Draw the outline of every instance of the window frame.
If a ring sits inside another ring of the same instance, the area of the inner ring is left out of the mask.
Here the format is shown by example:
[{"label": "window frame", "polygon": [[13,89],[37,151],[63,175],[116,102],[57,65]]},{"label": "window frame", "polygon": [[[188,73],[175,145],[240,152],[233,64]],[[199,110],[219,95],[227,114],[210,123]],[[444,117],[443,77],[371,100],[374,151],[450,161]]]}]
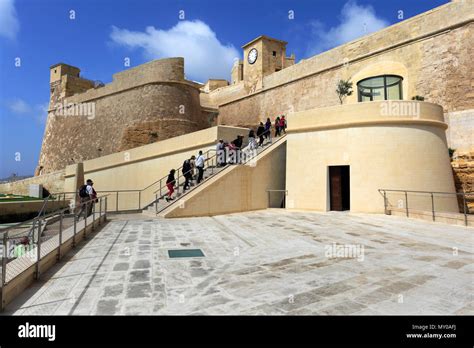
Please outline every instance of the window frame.
[{"label": "window frame", "polygon": [[[370,89],[370,101],[374,101],[374,96],[372,92],[373,89],[380,89],[383,87],[384,95],[384,99],[382,100],[387,100],[388,94],[388,87],[399,85],[399,99],[389,99],[392,100],[403,100],[403,77],[398,75],[390,74],[383,75],[371,76],[361,80],[357,82],[358,102],[363,102],[362,97],[369,97],[367,96],[362,96],[360,88],[366,89]],[[377,87],[372,88],[370,87],[363,87],[359,85],[363,82],[372,79],[376,78],[383,78],[383,86]],[[387,85],[387,77],[394,77],[399,79],[399,81],[390,85]]]}]

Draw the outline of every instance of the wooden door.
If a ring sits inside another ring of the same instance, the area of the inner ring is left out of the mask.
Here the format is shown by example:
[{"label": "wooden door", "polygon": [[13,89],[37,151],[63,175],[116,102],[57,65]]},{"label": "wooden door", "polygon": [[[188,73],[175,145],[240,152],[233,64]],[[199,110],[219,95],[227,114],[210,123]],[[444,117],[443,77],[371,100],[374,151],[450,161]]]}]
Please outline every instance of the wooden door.
[{"label": "wooden door", "polygon": [[329,167],[330,192],[330,210],[341,211],[343,210],[342,197],[342,178],[341,167],[336,166],[334,167]]}]

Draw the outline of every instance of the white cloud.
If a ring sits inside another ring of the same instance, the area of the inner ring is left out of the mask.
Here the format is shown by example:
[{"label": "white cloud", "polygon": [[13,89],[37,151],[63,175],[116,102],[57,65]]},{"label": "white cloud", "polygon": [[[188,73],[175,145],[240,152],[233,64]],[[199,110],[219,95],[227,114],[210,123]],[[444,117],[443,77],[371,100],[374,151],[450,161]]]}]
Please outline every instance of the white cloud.
[{"label": "white cloud", "polygon": [[16,99],[8,103],[8,108],[13,112],[19,114],[26,114],[32,111],[32,109],[28,103],[21,99]]},{"label": "white cloud", "polygon": [[18,98],[11,101],[6,104],[9,110],[14,113],[22,117],[29,117],[33,119],[40,124],[44,124],[47,118],[48,110],[49,103],[36,104],[34,107],[22,99]]},{"label": "white cloud", "polygon": [[157,29],[152,26],[147,27],[144,32],[134,31],[112,27],[111,39],[116,43],[131,48],[140,48],[144,50],[145,57],[148,59],[155,59],[171,57],[184,57],[185,61],[185,71],[188,79],[193,79],[205,82],[209,78],[224,78],[229,79],[234,59],[240,57],[239,51],[232,45],[226,45],[220,42],[210,27],[204,22],[198,20],[194,21],[181,21],[173,27],[167,30]]},{"label": "white cloud", "polygon": [[313,55],[348,42],[386,27],[391,23],[377,16],[373,7],[369,5],[358,5],[355,0],[350,0],[342,7],[339,25],[326,30],[323,24],[319,21],[315,21],[311,23],[312,29],[312,38],[308,50],[308,55]]},{"label": "white cloud", "polygon": [[14,4],[14,0],[0,0],[0,36],[3,36],[9,39],[15,39],[20,27],[15,8]]}]

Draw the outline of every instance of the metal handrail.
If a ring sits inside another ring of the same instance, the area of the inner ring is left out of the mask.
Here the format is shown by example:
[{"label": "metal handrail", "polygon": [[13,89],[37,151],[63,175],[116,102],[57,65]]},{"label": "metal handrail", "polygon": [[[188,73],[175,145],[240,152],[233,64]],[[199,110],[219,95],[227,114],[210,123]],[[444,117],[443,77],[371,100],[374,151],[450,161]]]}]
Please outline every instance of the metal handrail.
[{"label": "metal handrail", "polygon": [[[269,148],[279,142],[283,138],[286,136],[286,133],[282,135],[276,140],[274,142],[270,140],[271,142],[270,146],[263,148],[261,152],[256,155],[255,157],[259,155],[264,152]],[[154,192],[155,196],[155,201],[151,202],[154,203],[159,201],[159,199],[163,199],[167,194],[161,194],[161,191],[160,193],[160,197],[157,196],[156,193],[162,190],[158,190]],[[244,165],[253,159],[254,157],[252,157],[243,162],[238,164]],[[193,190],[188,190],[188,192],[183,194],[180,198],[180,199],[184,197],[183,196],[188,194],[188,193]],[[206,160],[210,160],[218,156],[217,155],[217,154]],[[227,167],[231,166],[231,164],[227,164],[223,169],[227,168]],[[178,189],[179,187],[179,183],[178,178],[174,181],[178,181]],[[239,148],[239,150],[243,150],[244,146],[241,147],[243,148]],[[168,208],[169,206],[165,207],[161,211]],[[155,212],[158,213],[158,211]]]},{"label": "metal handrail", "polygon": [[[1,269],[0,286],[0,311],[4,310],[5,286],[8,284],[6,276],[7,272],[7,266],[11,255],[8,253],[9,235],[12,229],[19,225],[33,223],[34,227],[38,221],[38,234],[36,244],[33,237],[32,245],[36,245],[36,250],[32,249],[28,253],[32,252],[31,256],[35,257],[34,263],[21,266],[26,267],[14,276],[13,279],[21,275],[24,270],[33,266],[35,267],[35,278],[39,280],[40,274],[40,262],[45,256],[42,257],[42,221],[47,218],[54,215],[60,214],[60,220],[58,236],[58,245],[51,250],[47,251],[47,255],[57,249],[57,259],[60,260],[62,255],[63,237],[63,219],[66,211],[71,208],[67,208],[61,208],[58,210],[42,217],[38,216],[34,218],[7,228],[1,231],[2,237]],[[88,199],[78,204],[87,208],[92,203],[92,224],[90,228],[93,232],[95,228],[96,216],[96,206],[95,201],[98,200],[99,212],[98,224],[101,225],[101,220],[106,221],[107,203],[107,194],[99,197]],[[77,221],[74,216],[74,221],[72,237],[72,246],[75,247],[76,243],[77,225]],[[88,217],[86,209],[84,220],[84,230],[83,239],[87,238]],[[105,201],[104,209],[102,209],[103,203]],[[10,237],[10,239],[15,239],[18,237]],[[16,258],[21,256],[17,255]]]},{"label": "metal handrail", "polygon": [[378,192],[383,195],[384,201],[384,213],[388,214],[387,192],[393,192],[404,193],[405,197],[405,208],[406,216],[409,217],[408,193],[429,194],[431,198],[432,221],[435,221],[435,210],[434,195],[449,195],[462,196],[463,200],[463,211],[465,226],[469,226],[468,225],[467,215],[471,213],[469,213],[467,207],[466,196],[474,196],[474,192],[448,192],[426,191],[407,190],[393,189],[378,189]]},{"label": "metal handrail", "polygon": [[[31,223],[33,223],[39,219],[39,215],[37,217],[9,226],[1,230],[0,229],[0,233],[4,233],[9,231],[8,230],[14,229],[20,226],[25,225]],[[71,209],[70,207],[65,207],[67,208],[61,208],[53,212],[51,212],[42,216],[42,220],[64,212]],[[97,199],[101,199],[110,195],[103,195],[101,196],[96,198],[88,199],[87,201],[81,202],[77,205],[80,206],[86,204]]]},{"label": "metal handrail", "polygon": [[[179,186],[179,182],[180,172],[182,170],[183,166],[182,166],[175,170],[178,172],[178,175],[176,179],[175,178],[175,182],[178,182],[178,186]],[[194,168],[186,172],[181,174],[181,176],[184,176],[188,174],[189,173],[193,172]],[[161,185],[159,189],[153,192],[153,194],[155,194],[167,185],[165,184],[164,186],[160,184]],[[206,162],[217,156],[217,155],[218,154],[214,155],[205,159],[205,163]],[[157,180],[161,182],[163,179],[167,179],[168,175],[165,176],[159,180]],[[210,150],[205,153],[207,154],[212,150]]]}]

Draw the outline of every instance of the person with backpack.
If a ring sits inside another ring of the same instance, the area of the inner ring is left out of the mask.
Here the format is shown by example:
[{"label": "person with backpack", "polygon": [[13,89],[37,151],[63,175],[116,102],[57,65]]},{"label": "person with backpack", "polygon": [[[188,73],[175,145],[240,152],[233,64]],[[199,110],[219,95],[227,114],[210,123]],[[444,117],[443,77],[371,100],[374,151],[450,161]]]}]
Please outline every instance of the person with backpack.
[{"label": "person with backpack", "polygon": [[172,195],[174,191],[175,179],[174,175],[175,173],[175,169],[171,169],[166,182],[166,185],[169,191],[167,195],[166,200],[168,203],[170,200],[174,200],[174,198],[172,198]]},{"label": "person with backpack", "polygon": [[190,181],[192,181],[193,177],[193,163],[191,162],[194,162],[195,156],[193,155],[190,159],[186,159],[183,163],[182,169],[182,173],[185,178],[185,182],[183,187],[183,191],[184,191],[190,188]]},{"label": "person with backpack", "polygon": [[204,167],[205,159],[202,151],[199,151],[198,157],[197,158],[195,162],[196,168],[198,169],[198,173],[197,184],[199,184],[203,179],[204,171]]},{"label": "person with backpack", "polygon": [[85,217],[92,215],[93,204],[97,202],[97,194],[93,187],[93,181],[90,179],[88,179],[85,185],[82,185],[79,190],[79,195],[81,207],[79,212],[76,217],[78,221],[83,212],[85,212]]}]

